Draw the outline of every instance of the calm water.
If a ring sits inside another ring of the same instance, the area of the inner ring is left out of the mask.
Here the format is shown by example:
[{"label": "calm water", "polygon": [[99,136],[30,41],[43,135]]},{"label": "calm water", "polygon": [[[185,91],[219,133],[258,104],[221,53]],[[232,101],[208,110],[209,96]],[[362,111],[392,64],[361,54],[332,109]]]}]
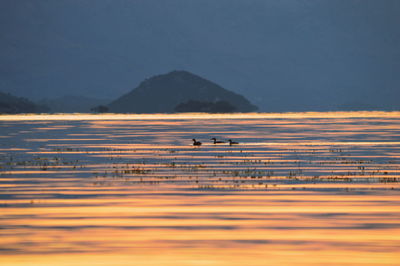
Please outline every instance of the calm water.
[{"label": "calm water", "polygon": [[[303,113],[281,114],[215,115],[54,115],[0,116],[0,265],[363,265],[400,265],[400,113],[368,112],[364,113]],[[238,145],[212,144],[211,137],[239,141]],[[202,141],[202,147],[192,147],[192,138]]]}]

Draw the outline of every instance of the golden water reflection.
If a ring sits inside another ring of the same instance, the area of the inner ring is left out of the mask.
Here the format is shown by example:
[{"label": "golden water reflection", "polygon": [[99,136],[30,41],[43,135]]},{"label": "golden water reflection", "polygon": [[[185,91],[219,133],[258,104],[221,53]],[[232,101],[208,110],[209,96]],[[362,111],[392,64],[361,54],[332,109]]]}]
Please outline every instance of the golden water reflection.
[{"label": "golden water reflection", "polygon": [[[320,113],[203,115],[199,114],[155,115],[27,115],[0,116],[0,129],[3,135],[0,142],[0,265],[300,265],[399,265],[400,256],[400,112],[342,112],[337,113]],[[211,144],[210,137],[238,140],[239,145]],[[192,137],[202,141],[202,147],[192,147]]]}]

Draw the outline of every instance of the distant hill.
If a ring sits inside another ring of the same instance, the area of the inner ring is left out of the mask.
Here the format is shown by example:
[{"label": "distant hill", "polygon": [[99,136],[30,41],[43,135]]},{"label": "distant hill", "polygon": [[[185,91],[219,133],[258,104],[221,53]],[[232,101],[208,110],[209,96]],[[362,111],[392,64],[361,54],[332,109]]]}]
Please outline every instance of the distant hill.
[{"label": "distant hill", "polygon": [[235,112],[236,108],[228,102],[224,101],[211,102],[207,102],[195,101],[191,100],[184,103],[178,105],[173,109],[177,112],[197,112],[218,113],[228,113]]},{"label": "distant hill", "polygon": [[249,112],[257,110],[257,107],[249,102],[245,97],[225,89],[214,83],[203,78],[186,71],[174,71],[167,74],[155,76],[145,80],[138,87],[109,104],[110,112],[133,113],[165,113],[176,112],[175,107],[189,101],[195,101],[215,103],[219,101],[224,101],[235,107],[237,112]]},{"label": "distant hill", "polygon": [[40,113],[49,111],[47,110],[49,109],[45,106],[36,104],[29,100],[25,98],[19,97],[14,96],[8,93],[6,93],[0,92],[0,113],[8,113],[12,114],[21,113]]},{"label": "distant hill", "polygon": [[50,108],[50,112],[59,113],[69,113],[78,112],[87,113],[91,112],[91,108],[108,103],[110,101],[103,99],[99,99],[81,96],[75,95],[66,95],[61,97],[57,98],[50,99],[48,98],[40,100],[39,103],[47,106]]}]

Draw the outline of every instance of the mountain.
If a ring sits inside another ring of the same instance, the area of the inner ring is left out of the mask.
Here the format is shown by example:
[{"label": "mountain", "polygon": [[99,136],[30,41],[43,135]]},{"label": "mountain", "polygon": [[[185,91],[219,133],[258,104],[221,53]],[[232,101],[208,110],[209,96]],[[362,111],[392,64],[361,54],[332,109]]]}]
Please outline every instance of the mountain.
[{"label": "mountain", "polygon": [[175,112],[175,107],[190,100],[195,101],[209,102],[214,103],[220,101],[226,101],[236,108],[237,112],[249,112],[257,110],[256,106],[251,104],[245,97],[225,89],[214,83],[203,78],[186,71],[174,71],[169,73],[152,77],[140,83],[138,87],[109,104],[110,112],[135,113],[164,113]]},{"label": "mountain", "polygon": [[45,105],[49,107],[51,112],[60,113],[64,113],[81,112],[86,113],[91,112],[91,108],[101,105],[106,104],[108,100],[88,97],[75,95],[64,95],[64,96],[56,98],[51,99],[47,98],[40,100],[39,103]]},{"label": "mountain", "polygon": [[47,112],[48,108],[45,106],[36,104],[29,100],[25,98],[19,97],[14,96],[8,93],[6,93],[0,92],[0,113],[9,113],[13,114],[18,113],[36,113]]},{"label": "mountain", "polygon": [[235,112],[236,108],[228,102],[224,101],[210,102],[203,102],[199,101],[189,100],[189,101],[179,104],[173,109],[177,112],[197,112],[218,113],[228,113]]}]

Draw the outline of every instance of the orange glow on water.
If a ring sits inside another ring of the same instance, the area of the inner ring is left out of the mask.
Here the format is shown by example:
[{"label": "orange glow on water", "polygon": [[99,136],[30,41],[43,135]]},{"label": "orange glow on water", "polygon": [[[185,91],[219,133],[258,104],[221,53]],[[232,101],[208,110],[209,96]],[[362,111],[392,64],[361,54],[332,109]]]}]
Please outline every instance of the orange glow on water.
[{"label": "orange glow on water", "polygon": [[193,119],[246,119],[269,118],[298,118],[302,119],[307,118],[367,118],[375,117],[384,118],[397,118],[400,116],[400,112],[396,111],[389,112],[379,111],[364,111],[342,112],[312,112],[280,113],[247,113],[225,114],[184,113],[170,114],[38,114],[6,115],[0,115],[0,120],[7,121],[37,121],[60,120],[72,121],[77,120],[79,121],[84,120],[132,120],[165,120],[184,119],[182,120]]},{"label": "orange glow on water", "polygon": [[[83,114],[65,115],[0,115],[0,122],[3,134],[0,143],[0,265],[316,265],[399,265],[400,254],[400,112],[332,112],[323,113],[246,114],[98,115]],[[210,137],[239,141],[238,145],[212,144]],[[192,137],[202,141],[202,147],[192,147]]]}]

